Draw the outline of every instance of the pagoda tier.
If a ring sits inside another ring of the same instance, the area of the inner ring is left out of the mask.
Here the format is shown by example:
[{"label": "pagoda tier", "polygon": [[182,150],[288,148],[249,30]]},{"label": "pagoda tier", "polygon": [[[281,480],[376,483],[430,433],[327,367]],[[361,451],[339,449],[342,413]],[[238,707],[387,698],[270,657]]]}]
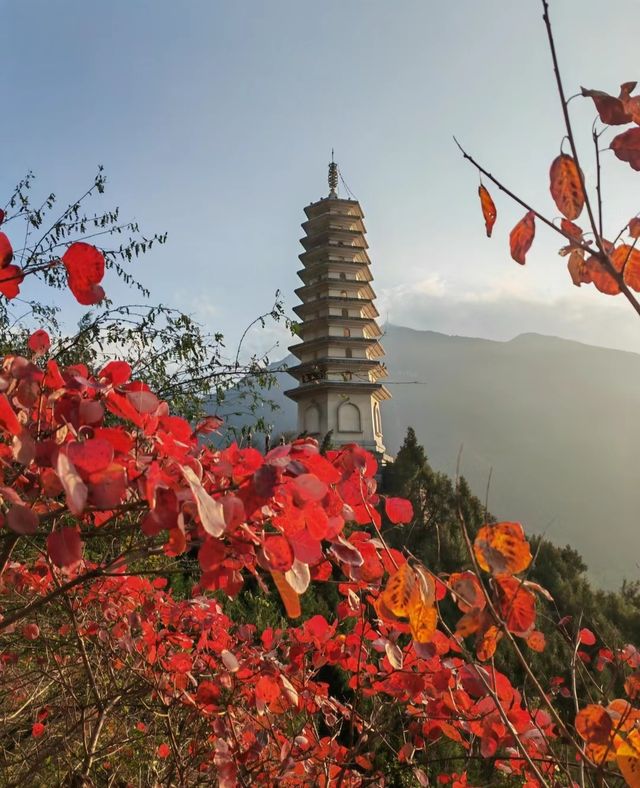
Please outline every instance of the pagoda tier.
[{"label": "pagoda tier", "polygon": [[298,381],[298,386],[285,393],[298,404],[298,430],[321,437],[331,430],[334,445],[357,442],[380,455],[385,455],[379,404],[391,395],[381,382],[387,375],[386,367],[381,362],[384,352],[379,341],[382,333],[376,321],[379,314],[375,306],[363,213],[358,201],[338,198],[335,191],[337,172],[333,163],[330,167],[330,195],[304,209],[308,220],[302,224],[305,235],[301,240],[304,251],[298,256],[304,267],[297,273],[304,284],[295,291],[302,303],[294,309],[300,320],[300,342],[289,349],[300,362],[287,371]]}]

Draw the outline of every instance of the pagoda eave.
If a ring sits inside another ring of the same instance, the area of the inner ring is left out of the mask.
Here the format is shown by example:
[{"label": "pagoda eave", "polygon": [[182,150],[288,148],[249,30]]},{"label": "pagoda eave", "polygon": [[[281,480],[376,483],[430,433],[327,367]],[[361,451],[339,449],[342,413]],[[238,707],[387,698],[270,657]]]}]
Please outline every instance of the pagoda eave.
[{"label": "pagoda eave", "polygon": [[341,393],[347,398],[350,394],[363,393],[368,393],[376,399],[380,401],[390,399],[391,394],[384,384],[371,382],[346,382],[338,381],[318,380],[284,391],[285,395],[294,400],[303,399],[314,393],[318,394],[330,391]]}]

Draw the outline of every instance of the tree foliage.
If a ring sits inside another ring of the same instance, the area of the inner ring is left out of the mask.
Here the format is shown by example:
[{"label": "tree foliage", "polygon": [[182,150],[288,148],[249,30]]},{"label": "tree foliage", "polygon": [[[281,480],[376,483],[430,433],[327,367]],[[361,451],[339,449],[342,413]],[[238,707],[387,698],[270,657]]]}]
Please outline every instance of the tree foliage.
[{"label": "tree foliage", "polygon": [[[26,181],[15,191],[0,242],[0,325],[6,340],[0,368],[0,721],[0,765],[6,784],[283,786],[468,785],[585,786],[640,785],[640,655],[636,648],[640,590],[626,583],[618,595],[591,591],[578,553],[527,537],[520,523],[495,521],[464,484],[432,472],[412,430],[380,490],[377,460],[355,444],[334,448],[303,437],[265,452],[234,443],[218,448],[205,439],[221,427],[221,419],[196,412],[201,386],[243,374],[237,359],[220,372],[193,323],[165,308],[113,307],[107,300],[109,273],[130,277],[120,263],[149,246],[143,237],[111,251],[91,245],[90,223],[109,236],[117,231],[117,214],[88,217],[75,203],[42,235],[30,241],[30,226],[41,229],[44,210],[29,207]],[[606,242],[595,222],[569,128],[571,151],[552,165],[552,197],[564,216],[559,225],[574,258],[572,276],[612,291],[617,287],[635,305],[630,266],[639,227],[629,222],[630,245]],[[31,305],[38,330],[11,332],[9,308],[29,275],[70,290],[80,304],[102,310],[84,321],[76,337],[54,336],[57,310]],[[618,98],[587,90],[605,123],[637,123],[637,100],[626,82]],[[527,214],[511,234],[511,254],[522,264],[534,237],[535,218],[556,227],[524,203]],[[611,148],[634,167],[634,128],[615,137]],[[16,250],[8,223],[21,216],[28,221],[25,248]],[[479,191],[488,235],[497,213],[489,194]],[[545,0],[543,2],[563,111],[567,115]],[[593,241],[575,225],[585,202]],[[102,358],[118,338],[128,358]],[[101,174],[87,195],[103,186]]]}]

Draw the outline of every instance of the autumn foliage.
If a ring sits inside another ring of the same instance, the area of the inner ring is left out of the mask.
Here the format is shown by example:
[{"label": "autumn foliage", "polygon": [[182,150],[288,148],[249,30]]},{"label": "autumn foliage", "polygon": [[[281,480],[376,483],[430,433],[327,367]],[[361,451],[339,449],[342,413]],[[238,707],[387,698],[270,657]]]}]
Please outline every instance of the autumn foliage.
[{"label": "autumn foliage", "polygon": [[[464,786],[464,758],[488,758],[503,775],[531,786],[556,784],[559,758],[570,747],[580,761],[597,770],[616,764],[632,786],[637,767],[635,731],[638,657],[632,647],[606,657],[626,666],[628,699],[580,710],[574,728],[556,710],[550,688],[536,683],[526,698],[496,666],[493,658],[503,644],[522,657],[545,646],[536,624],[546,591],[525,578],[533,556],[521,525],[489,522],[475,535],[468,568],[442,576],[385,543],[384,519],[403,529],[414,518],[410,502],[378,494],[376,459],[354,444],[321,455],[315,440],[299,440],[263,453],[234,445],[215,450],[200,440],[220,425],[213,417],[194,426],[171,412],[141,381],[133,380],[127,362],[112,362],[94,373],[82,365],[59,367],[41,330],[29,341],[32,357],[7,356],[2,363],[0,409],[3,526],[0,635],[2,642],[4,741],[3,767],[14,780],[29,771],[87,783],[117,775],[128,781],[192,784],[213,779],[221,786],[260,784],[364,785],[386,781],[377,754],[386,732],[376,720],[391,712],[405,742],[395,756],[416,782],[427,785],[431,756],[445,740],[460,750],[460,770],[435,769]],[[249,582],[267,596],[279,595],[290,623],[276,628],[233,623],[222,600],[238,596]],[[191,597],[177,599],[168,585],[172,565],[192,552],[200,572]],[[301,614],[305,596],[325,583],[337,586],[338,603],[331,616]],[[338,691],[324,675],[329,668],[344,676],[346,690]],[[596,637],[582,630],[575,647],[592,647]]]},{"label": "autumn foliage", "polygon": [[[120,359],[91,370],[85,363],[64,363],[45,329],[32,331],[25,354],[9,353],[0,362],[0,763],[6,784],[289,786],[473,785],[554,786],[640,784],[640,664],[640,652],[632,645],[602,643],[597,632],[554,614],[551,594],[527,576],[536,558],[520,523],[487,521],[471,535],[461,507],[457,514],[468,557],[454,572],[442,572],[389,543],[387,533],[425,527],[410,501],[381,492],[378,460],[355,444],[322,453],[315,439],[302,438],[264,452],[234,443],[217,448],[209,439],[221,426],[214,416],[192,423],[178,414]],[[550,193],[562,217],[552,225],[563,236],[572,280],[612,294],[640,289],[639,218],[630,219],[626,241],[608,242],[594,223],[582,172],[573,153],[560,152],[550,167]],[[97,247],[76,240],[39,267],[17,265],[9,235],[0,231],[0,292],[5,299],[17,298],[26,275],[60,269],[75,300],[88,307],[104,300],[105,257]],[[615,155],[640,170],[640,100],[626,82],[618,97],[587,90],[604,124],[634,124],[610,143]],[[571,681],[534,672],[533,657],[544,654],[549,619],[561,637]],[[529,207],[510,235],[511,257],[523,265],[542,215]],[[278,624],[261,625],[256,604],[251,618],[234,617],[234,604],[251,594],[278,607]],[[491,236],[498,211],[483,184],[478,191],[487,235]],[[591,230],[576,225],[588,207]],[[326,602],[322,613],[312,609],[319,597]]]}]

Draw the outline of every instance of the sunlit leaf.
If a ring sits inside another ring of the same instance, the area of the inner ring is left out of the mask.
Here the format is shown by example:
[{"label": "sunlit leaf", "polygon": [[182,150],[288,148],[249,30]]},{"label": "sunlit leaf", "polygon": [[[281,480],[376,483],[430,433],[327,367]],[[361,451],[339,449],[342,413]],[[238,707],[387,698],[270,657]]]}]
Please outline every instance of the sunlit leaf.
[{"label": "sunlit leaf", "polygon": [[525,265],[525,257],[531,246],[535,236],[535,214],[530,210],[515,226],[510,233],[510,250],[512,258],[521,265]]},{"label": "sunlit leaf", "polygon": [[631,788],[640,788],[640,731],[634,730],[629,733],[626,739],[616,750],[616,760],[619,767],[627,784]]},{"label": "sunlit leaf", "polygon": [[277,588],[285,608],[288,618],[298,618],[301,614],[301,609],[299,596],[289,583],[283,573],[275,570],[271,570],[271,575]]},{"label": "sunlit leaf", "polygon": [[30,350],[37,355],[41,355],[45,353],[49,350],[51,343],[50,338],[47,332],[41,329],[38,329],[30,335],[27,344]]},{"label": "sunlit leaf", "polygon": [[483,570],[498,574],[514,574],[524,571],[530,564],[532,557],[529,544],[525,537],[524,531],[520,523],[506,522],[485,525],[479,530],[474,543],[474,551],[479,565]]},{"label": "sunlit leaf", "polygon": [[550,169],[550,192],[558,208],[567,220],[577,219],[581,213],[584,205],[584,193],[581,182],[580,173],[575,161],[572,157],[566,154],[560,154],[553,162]]},{"label": "sunlit leaf", "polygon": [[221,536],[225,529],[225,524],[223,508],[219,501],[213,499],[206,491],[202,485],[201,481],[190,467],[184,466],[182,471],[190,487],[196,503],[201,523],[206,532],[212,536],[217,537]]},{"label": "sunlit leaf", "polygon": [[4,268],[10,264],[13,258],[13,250],[10,241],[4,232],[0,232],[0,268]]},{"label": "sunlit leaf", "polygon": [[497,215],[497,211],[494,203],[488,191],[484,185],[480,185],[478,191],[481,203],[482,212],[485,222],[487,237],[491,237],[493,227],[495,223]]},{"label": "sunlit leaf", "polygon": [[382,594],[382,600],[387,609],[397,616],[409,616],[411,598],[416,584],[416,576],[414,570],[410,567],[408,563],[405,563],[390,577]]},{"label": "sunlit leaf", "polygon": [[76,242],[71,245],[62,256],[62,262],[66,268],[69,287],[78,302],[83,305],[91,305],[96,304],[103,300],[105,294],[103,289],[99,284],[103,279],[105,268],[104,255],[95,246],[82,242]]},{"label": "sunlit leaf", "polygon": [[385,511],[388,518],[393,524],[409,523],[413,517],[413,507],[410,501],[404,498],[390,497],[385,498]]}]

